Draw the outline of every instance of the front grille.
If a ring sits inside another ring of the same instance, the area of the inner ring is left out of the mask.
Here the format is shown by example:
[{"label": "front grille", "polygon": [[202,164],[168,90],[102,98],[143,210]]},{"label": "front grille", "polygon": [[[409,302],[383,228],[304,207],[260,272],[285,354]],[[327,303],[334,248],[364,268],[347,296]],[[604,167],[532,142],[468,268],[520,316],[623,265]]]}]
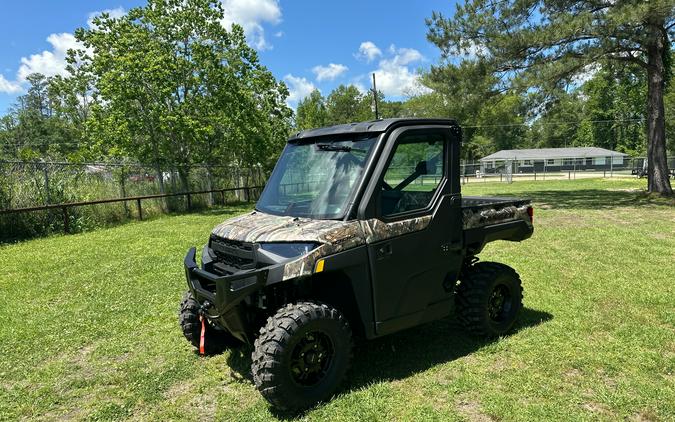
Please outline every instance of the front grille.
[{"label": "front grille", "polygon": [[214,267],[225,275],[256,268],[256,260],[255,251],[253,243],[236,241],[212,236],[210,242],[210,247],[215,258]]}]

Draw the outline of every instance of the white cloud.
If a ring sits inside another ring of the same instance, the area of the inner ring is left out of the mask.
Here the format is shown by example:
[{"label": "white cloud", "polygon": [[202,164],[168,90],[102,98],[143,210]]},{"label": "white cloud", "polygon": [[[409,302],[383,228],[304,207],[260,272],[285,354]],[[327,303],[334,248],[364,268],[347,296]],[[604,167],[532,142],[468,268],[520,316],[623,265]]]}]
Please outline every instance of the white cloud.
[{"label": "white cloud", "polygon": [[281,22],[282,15],[278,0],[221,0],[224,11],[224,18],[221,22],[225,28],[229,29],[233,23],[237,23],[243,27],[247,37],[252,46],[259,50],[269,49],[272,47],[265,38],[265,32],[262,24],[267,23],[275,25]]},{"label": "white cloud", "polygon": [[576,86],[580,86],[592,79],[601,69],[601,65],[597,63],[593,63],[586,66],[581,69],[580,72],[575,75],[572,79],[572,85]]},{"label": "white cloud", "polygon": [[[68,50],[83,48],[83,45],[77,41],[72,33],[53,33],[46,38],[47,42],[51,45],[51,49],[40,52],[20,59],[21,63],[17,72],[15,81],[9,81],[0,75],[0,92],[15,93],[22,91],[22,87],[26,82],[29,75],[33,73],[40,73],[48,77],[66,74],[66,59]],[[93,18],[103,13],[108,13],[110,17],[117,18],[122,16],[127,12],[121,7],[93,12],[88,15],[87,24],[90,28],[94,27],[93,22]]]},{"label": "white cloud", "polygon": [[392,56],[379,61],[379,68],[374,71],[378,90],[383,92],[387,96],[399,97],[406,95],[412,95],[417,93],[428,92],[428,89],[422,86],[419,82],[419,75],[415,71],[411,71],[408,65],[424,60],[423,56],[418,50],[407,48],[397,48],[393,45],[388,49]]},{"label": "white cloud", "polygon": [[46,76],[65,75],[66,59],[67,53],[69,49],[75,49],[83,47],[75,38],[73,34],[67,33],[61,33],[59,34],[51,34],[46,40],[53,46],[51,51],[46,50],[40,53],[21,58],[21,64],[17,73],[17,82],[22,83],[26,81],[27,76],[33,73],[41,73]]},{"label": "white cloud", "polygon": [[283,78],[289,89],[289,96],[287,99],[287,103],[289,106],[294,108],[298,102],[308,96],[315,88],[314,84],[303,77],[298,77],[288,74]]},{"label": "white cloud", "polygon": [[346,65],[330,63],[328,66],[316,66],[311,70],[316,76],[316,80],[320,82],[326,80],[331,81],[335,79],[346,72],[347,72],[348,68]]},{"label": "white cloud", "polygon": [[365,41],[360,44],[359,50],[357,54],[355,54],[356,57],[370,62],[374,60],[378,57],[382,56],[382,52],[373,42],[369,41]]},{"label": "white cloud", "polygon": [[22,88],[19,83],[7,80],[1,73],[0,76],[0,93],[14,94],[22,92]]},{"label": "white cloud", "polygon": [[127,13],[123,7],[118,7],[113,9],[107,9],[99,11],[92,12],[88,14],[87,24],[90,28],[94,28],[93,19],[98,16],[106,12],[110,17],[115,19],[123,16]]},{"label": "white cloud", "polygon": [[460,54],[467,58],[472,59],[478,57],[487,57],[489,54],[489,50],[483,45],[478,44],[472,41],[468,46],[460,50]]},{"label": "white cloud", "polygon": [[410,48],[400,48],[398,49],[392,44],[389,48],[390,53],[394,55],[391,61],[397,65],[404,66],[414,62],[423,60],[424,58],[421,53],[417,50]]}]

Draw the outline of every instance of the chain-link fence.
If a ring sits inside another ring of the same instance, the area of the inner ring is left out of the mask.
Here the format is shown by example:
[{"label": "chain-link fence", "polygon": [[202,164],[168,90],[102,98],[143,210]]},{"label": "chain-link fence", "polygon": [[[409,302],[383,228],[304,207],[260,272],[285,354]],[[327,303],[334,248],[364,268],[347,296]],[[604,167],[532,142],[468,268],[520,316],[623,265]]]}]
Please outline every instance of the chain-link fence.
[{"label": "chain-link fence", "polygon": [[[260,167],[246,169],[235,166],[194,166],[186,172],[175,169],[161,169],[135,164],[40,162],[0,161],[0,210],[40,206],[56,204],[168,193],[234,188],[263,185],[267,175]],[[0,215],[0,243],[62,231],[63,219],[59,210],[46,210],[26,213]],[[134,210],[127,202],[73,208],[70,217],[70,231],[74,232],[112,224],[132,217]],[[188,209],[187,196],[173,196],[144,201],[143,208],[144,216],[149,217],[165,212],[179,212]],[[244,201],[244,190],[217,194],[194,195],[189,205],[193,209],[226,202]]]},{"label": "chain-link fence", "polygon": [[[462,183],[499,181],[508,183],[527,180],[572,180],[585,178],[646,177],[647,171],[647,160],[643,157],[607,157],[581,157],[559,157],[547,159],[529,160],[510,159],[500,160],[461,161]],[[675,175],[675,158],[668,158],[668,167],[671,171],[671,177]]]}]

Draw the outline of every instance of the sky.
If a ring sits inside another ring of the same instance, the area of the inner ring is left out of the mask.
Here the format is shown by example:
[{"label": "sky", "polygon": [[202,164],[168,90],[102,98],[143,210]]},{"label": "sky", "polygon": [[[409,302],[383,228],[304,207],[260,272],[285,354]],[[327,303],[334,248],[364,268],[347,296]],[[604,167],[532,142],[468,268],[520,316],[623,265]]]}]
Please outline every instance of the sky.
[{"label": "sky", "polygon": [[[427,28],[424,20],[435,10],[451,16],[455,8],[453,0],[418,0],[414,2],[398,0],[345,0],[337,1],[279,0],[221,0],[226,14],[223,24],[227,27],[236,21],[244,27],[250,45],[259,52],[261,63],[271,70],[277,79],[285,81],[290,90],[289,104],[293,107],[316,87],[325,95],[340,84],[354,84],[362,90],[370,89],[371,73],[376,72],[377,86],[388,99],[399,99],[420,90],[417,80],[419,71],[439,61],[440,51],[426,39]],[[0,116],[4,113],[26,89],[26,76],[35,71],[52,76],[64,72],[66,51],[77,45],[72,33],[79,27],[86,27],[92,16],[105,10],[117,17],[135,6],[144,5],[145,1],[123,0],[83,0],[53,1],[22,0],[18,1],[3,1],[0,7]]]}]

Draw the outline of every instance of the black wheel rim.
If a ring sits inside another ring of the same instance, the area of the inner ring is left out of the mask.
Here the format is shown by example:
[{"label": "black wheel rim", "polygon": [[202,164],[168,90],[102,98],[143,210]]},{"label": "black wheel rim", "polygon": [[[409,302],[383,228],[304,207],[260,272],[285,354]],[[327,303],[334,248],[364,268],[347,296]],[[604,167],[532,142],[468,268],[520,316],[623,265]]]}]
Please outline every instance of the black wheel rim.
[{"label": "black wheel rim", "polygon": [[503,322],[507,319],[512,307],[512,297],[510,291],[507,286],[500,284],[494,288],[490,296],[488,304],[488,313],[491,320],[495,322]]},{"label": "black wheel rim", "polygon": [[308,332],[294,347],[291,357],[290,367],[293,380],[300,385],[305,386],[311,386],[316,384],[324,378],[330,368],[333,359],[334,351],[333,343],[328,335],[319,331]]}]

